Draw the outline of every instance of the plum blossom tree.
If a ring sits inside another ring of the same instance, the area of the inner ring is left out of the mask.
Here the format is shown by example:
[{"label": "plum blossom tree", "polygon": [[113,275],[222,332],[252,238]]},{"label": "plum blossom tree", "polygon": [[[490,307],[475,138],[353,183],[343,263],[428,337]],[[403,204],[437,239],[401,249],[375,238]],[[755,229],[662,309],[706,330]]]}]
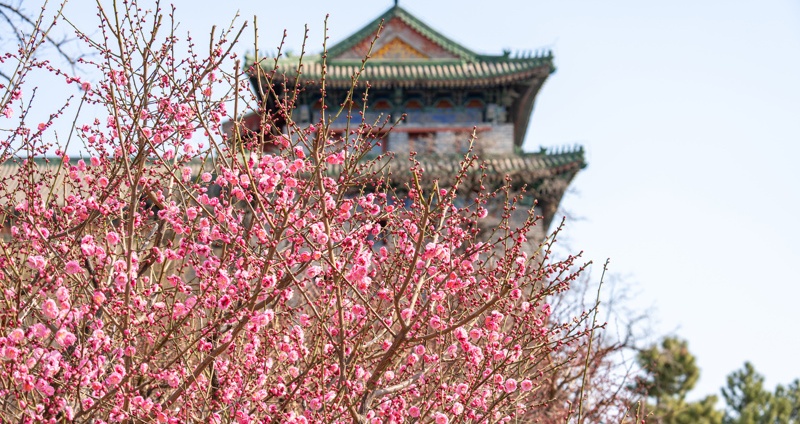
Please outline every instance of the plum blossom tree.
[{"label": "plum blossom tree", "polygon": [[[0,61],[17,69],[1,89],[2,166],[15,171],[0,179],[0,212],[5,229],[0,246],[0,417],[13,422],[436,422],[586,421],[577,407],[618,395],[590,389],[594,378],[584,379],[585,395],[573,371],[588,368],[587,345],[597,326],[589,320],[591,308],[566,318],[555,313],[548,300],[568,290],[582,268],[573,255],[557,262],[548,257],[554,237],[529,256],[525,236],[538,219],[532,214],[519,226],[509,224],[516,200],[504,191],[474,193],[468,206],[454,202],[466,174],[476,169],[477,157],[467,153],[454,180],[423,186],[424,170],[410,158],[411,183],[400,192],[388,184],[383,160],[366,160],[376,141],[368,123],[355,124],[350,134],[333,135],[324,121],[302,128],[292,121],[292,95],[281,96],[281,116],[265,116],[264,128],[274,129],[267,134],[249,134],[237,125],[227,134],[221,123],[259,105],[246,83],[245,72],[239,65],[233,48],[244,27],[215,32],[203,45],[176,36],[173,11],[148,10],[129,0],[98,10],[100,37],[75,33],[94,59],[80,61],[97,80],[80,79],[30,55],[34,43],[3,55]],[[73,85],[80,106],[55,108],[47,122],[30,124],[26,77],[32,71],[49,73],[53,84]],[[479,222],[486,217],[484,206],[501,198],[507,203],[493,233],[479,236]],[[603,409],[592,420],[622,416],[626,411]],[[54,136],[48,131],[66,120],[70,133]],[[102,116],[81,114],[84,104],[105,110]],[[81,145],[79,157],[68,157],[70,143]],[[231,58],[237,65],[234,71],[224,71]]]}]

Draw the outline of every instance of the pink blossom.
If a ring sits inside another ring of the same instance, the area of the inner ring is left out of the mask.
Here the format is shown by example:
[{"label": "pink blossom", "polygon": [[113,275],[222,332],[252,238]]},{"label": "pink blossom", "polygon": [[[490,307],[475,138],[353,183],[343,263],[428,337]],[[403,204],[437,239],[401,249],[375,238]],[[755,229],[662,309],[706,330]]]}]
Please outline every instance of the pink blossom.
[{"label": "pink blossom", "polygon": [[48,397],[52,397],[55,392],[54,388],[45,380],[40,378],[36,383],[35,385],[36,389]]},{"label": "pink blossom", "polygon": [[493,377],[494,384],[499,385],[501,385],[504,381],[505,380],[502,374],[494,374]]},{"label": "pink blossom", "polygon": [[449,423],[449,419],[445,414],[438,412],[434,414],[434,420],[435,424],[447,424]]},{"label": "pink blossom", "polygon": [[420,416],[420,409],[416,406],[411,406],[408,411],[409,415],[413,418],[416,418]]},{"label": "pink blossom", "polygon": [[70,306],[70,295],[69,291],[66,287],[62,286],[56,291],[56,295],[58,303],[61,309],[68,309]]},{"label": "pink blossom", "polygon": [[517,382],[514,378],[509,378],[504,382],[503,387],[506,393],[512,393],[517,390]]},{"label": "pink blossom", "polygon": [[222,309],[226,309],[230,306],[232,302],[229,296],[225,295],[220,298],[218,302],[218,306]]},{"label": "pink blossom", "polygon": [[71,260],[66,263],[65,268],[65,272],[68,274],[74,274],[78,273],[83,272],[82,268],[76,260]]},{"label": "pink blossom", "polygon": [[59,310],[56,303],[53,299],[47,299],[42,305],[42,311],[45,317],[52,319],[56,318],[59,314]]},{"label": "pink blossom", "polygon": [[17,205],[16,204],[15,211],[19,212],[23,212],[28,210],[28,202],[27,200],[23,200],[18,204]]},{"label": "pink blossom", "polygon": [[194,307],[196,305],[197,301],[197,297],[193,296],[189,296],[184,302],[186,307],[190,309]]},{"label": "pink blossom", "polygon": [[120,383],[122,379],[122,375],[116,372],[112,372],[106,380],[106,383],[112,386],[114,386]]},{"label": "pink blossom", "polygon": [[338,152],[330,155],[326,158],[326,162],[330,164],[338,165],[344,162],[344,151],[340,151]]},{"label": "pink blossom", "polygon": [[111,245],[115,245],[119,243],[120,239],[119,235],[115,232],[111,231],[107,233],[106,237],[106,241]]},{"label": "pink blossom", "polygon": [[469,335],[470,339],[474,342],[481,338],[482,333],[480,329],[474,328],[469,331]]},{"label": "pink blossom", "polygon": [[96,250],[96,246],[94,242],[94,237],[90,235],[87,235],[82,238],[81,243],[81,252],[86,256],[94,256]]},{"label": "pink blossom", "polygon": [[260,401],[268,396],[268,392],[266,389],[262,389],[257,391],[252,395],[252,399],[257,402]]},{"label": "pink blossom", "polygon": [[499,330],[499,325],[502,321],[504,319],[504,315],[498,311],[493,310],[490,315],[485,318],[484,323],[487,329],[491,331],[495,331]]},{"label": "pink blossom", "polygon": [[24,332],[21,328],[17,328],[13,330],[12,330],[10,334],[7,336],[9,340],[15,343],[18,342],[24,338]]},{"label": "pink blossom", "polygon": [[434,329],[437,330],[443,328],[443,324],[440,317],[436,315],[431,318],[429,325]]},{"label": "pink blossom", "polygon": [[55,336],[56,341],[63,347],[68,347],[75,343],[76,339],[75,335],[64,328],[60,328],[57,332]]},{"label": "pink blossom", "polygon": [[41,271],[46,267],[46,261],[43,256],[39,255],[35,255],[28,257],[27,262],[28,266],[33,269]]},{"label": "pink blossom", "polygon": [[173,313],[172,315],[173,319],[178,319],[183,317],[187,315],[189,311],[185,306],[184,304],[180,302],[176,302],[173,306]]},{"label": "pink blossom", "polygon": [[30,327],[32,336],[39,339],[43,339],[49,336],[50,331],[43,323],[37,323]]},{"label": "pink blossom", "polygon": [[265,317],[266,321],[267,324],[272,321],[275,317],[275,314],[273,310],[272,309],[268,309],[264,311],[263,316]]},{"label": "pink blossom", "polygon": [[533,388],[533,384],[531,380],[527,379],[524,380],[520,382],[520,387],[521,391],[525,392],[529,391]]},{"label": "pink blossom", "polygon": [[16,359],[19,353],[19,349],[15,347],[9,346],[5,346],[7,347],[0,348],[0,356],[2,356],[9,360],[13,360]]}]

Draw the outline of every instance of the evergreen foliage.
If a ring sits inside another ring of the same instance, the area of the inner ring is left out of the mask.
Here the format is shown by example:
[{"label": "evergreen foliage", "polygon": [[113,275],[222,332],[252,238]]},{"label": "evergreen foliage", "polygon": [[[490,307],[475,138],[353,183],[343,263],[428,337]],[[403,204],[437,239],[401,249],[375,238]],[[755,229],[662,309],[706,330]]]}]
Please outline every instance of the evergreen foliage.
[{"label": "evergreen foliage", "polygon": [[721,410],[717,408],[718,396],[710,395],[698,401],[686,402],[687,394],[695,387],[700,375],[694,356],[689,352],[687,342],[674,337],[667,337],[662,342],[640,352],[637,357],[642,373],[631,388],[634,392],[647,397],[647,422],[662,424],[800,424],[800,380],[795,380],[787,386],[778,385],[773,393],[764,388],[764,377],[747,361],[743,367],[727,376],[726,386],[721,389],[725,407]]}]

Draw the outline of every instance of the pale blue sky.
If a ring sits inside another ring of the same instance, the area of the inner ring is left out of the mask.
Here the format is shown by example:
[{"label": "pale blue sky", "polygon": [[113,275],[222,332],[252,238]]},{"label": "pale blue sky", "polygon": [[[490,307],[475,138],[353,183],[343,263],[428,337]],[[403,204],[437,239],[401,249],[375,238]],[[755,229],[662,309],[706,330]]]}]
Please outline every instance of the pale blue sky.
[{"label": "pale blue sky", "polygon": [[[794,267],[800,259],[800,165],[800,3],[792,0],[732,1],[522,1],[506,0],[457,2],[401,0],[400,5],[449,37],[478,52],[499,54],[503,50],[553,49],[557,69],[540,92],[526,142],[527,149],[578,143],[586,146],[589,165],[572,184],[575,190],[561,205],[582,220],[568,222],[568,246],[600,264],[610,256],[613,272],[624,275],[638,295],[632,305],[643,312],[655,305],[651,313],[657,331],[687,338],[703,372],[695,396],[718,392],[726,375],[750,359],[771,385],[800,377],[800,335],[797,312],[800,299],[800,275]],[[299,51],[304,23],[310,25],[310,51],[320,51],[324,14],[329,13],[330,42],[341,40],[389,8],[393,1],[209,1],[183,0],[175,2],[182,31],[189,31],[203,43],[212,24],[226,25],[237,9],[246,21],[258,14],[262,49],[275,49],[285,28],[289,31],[288,47]],[[86,0],[73,2],[66,13],[80,24],[91,25],[94,12]],[[239,53],[251,50],[252,31],[248,31]]]}]

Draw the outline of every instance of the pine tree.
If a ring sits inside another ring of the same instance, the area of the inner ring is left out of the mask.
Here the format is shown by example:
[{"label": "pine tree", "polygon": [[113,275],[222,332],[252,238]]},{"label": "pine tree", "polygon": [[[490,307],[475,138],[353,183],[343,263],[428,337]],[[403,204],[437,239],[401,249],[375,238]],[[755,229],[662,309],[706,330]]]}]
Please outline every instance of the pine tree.
[{"label": "pine tree", "polygon": [[727,385],[721,390],[727,406],[724,420],[724,424],[793,424],[800,423],[800,381],[796,380],[787,387],[778,384],[773,394],[764,388],[764,377],[756,371],[752,363],[746,362],[743,368],[732,373],[727,378]]},{"label": "pine tree", "polygon": [[686,402],[687,393],[696,385],[699,375],[699,369],[696,364],[695,357],[689,352],[687,342],[673,337],[667,337],[660,344],[641,351],[638,355],[637,359],[643,373],[636,381],[633,390],[650,398],[653,403],[648,403],[649,418],[647,422],[666,424],[718,424],[722,422],[723,414],[714,408],[718,398],[712,395],[696,402]]}]

